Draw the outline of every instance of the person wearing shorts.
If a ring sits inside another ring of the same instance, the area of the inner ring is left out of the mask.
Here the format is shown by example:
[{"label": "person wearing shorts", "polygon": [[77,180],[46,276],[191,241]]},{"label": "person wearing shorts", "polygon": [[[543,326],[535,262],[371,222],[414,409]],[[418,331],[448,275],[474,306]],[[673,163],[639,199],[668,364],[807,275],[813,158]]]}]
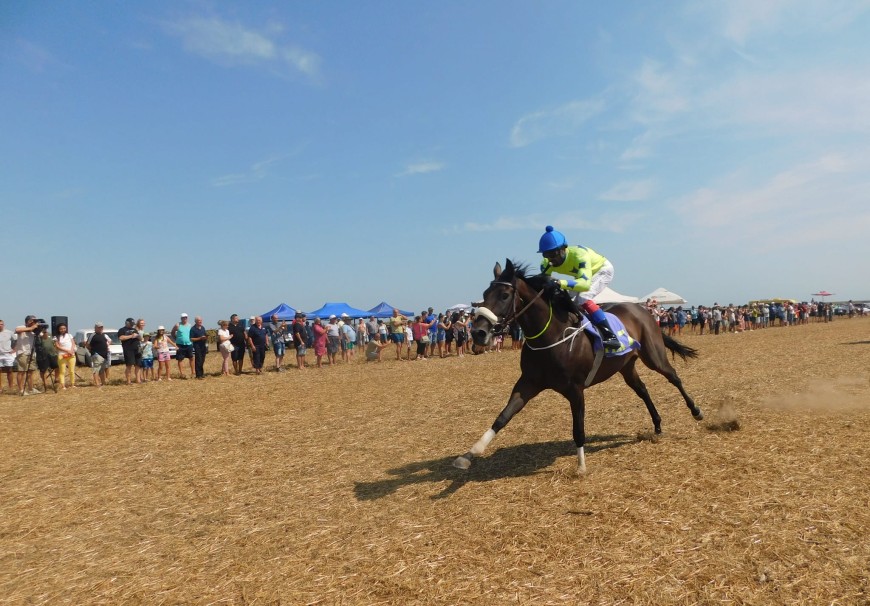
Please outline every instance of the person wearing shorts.
[{"label": "person wearing shorts", "polygon": [[139,380],[143,381],[154,380],[154,359],[153,346],[150,334],[142,334],[143,339],[140,351],[140,356],[139,365],[140,371],[139,376]]},{"label": "person wearing shorts", "polygon": [[109,342],[108,338],[103,331],[104,326],[102,322],[96,322],[94,329],[94,333],[86,345],[91,354],[93,382],[98,387],[102,387],[107,381],[107,375],[110,365]]},{"label": "person wearing shorts", "polygon": [[188,314],[182,313],[180,318],[180,322],[172,328],[171,335],[176,344],[176,359],[180,376],[184,380],[186,377],[183,368],[182,363],[185,359],[189,360],[190,372],[191,376],[195,376],[193,343],[190,338],[190,333],[192,326],[188,321]]},{"label": "person wearing shorts", "polygon": [[157,352],[158,369],[157,372],[157,382],[162,381],[165,375],[166,381],[171,381],[170,372],[170,345],[175,345],[170,337],[166,335],[164,326],[158,326],[156,334],[153,341],[153,347]]},{"label": "person wearing shorts", "polygon": [[407,322],[407,318],[403,315],[400,314],[398,309],[394,308],[392,317],[389,319],[390,335],[392,341],[396,346],[396,359],[401,361],[402,357],[401,352],[405,339],[405,330],[404,328]]},{"label": "person wearing shorts", "polygon": [[0,392],[2,392],[2,374],[6,374],[8,388],[10,392],[15,393],[15,388],[13,385],[13,370],[15,367],[15,357],[13,349],[13,331],[6,329],[4,321],[0,319]]},{"label": "person wearing shorts", "polygon": [[239,318],[237,314],[232,314],[228,328],[231,337],[230,341],[234,348],[231,354],[231,358],[235,374],[239,376],[242,372],[245,355],[246,345],[247,347],[245,329],[244,325],[239,322]]}]

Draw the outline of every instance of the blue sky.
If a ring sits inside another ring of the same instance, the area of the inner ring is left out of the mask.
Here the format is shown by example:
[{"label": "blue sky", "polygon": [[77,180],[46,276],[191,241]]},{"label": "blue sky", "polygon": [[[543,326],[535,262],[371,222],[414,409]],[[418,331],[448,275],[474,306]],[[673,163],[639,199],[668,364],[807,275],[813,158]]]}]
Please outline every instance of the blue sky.
[{"label": "blue sky", "polygon": [[613,289],[639,297],[663,285],[697,304],[777,296],[804,299],[823,288],[843,299],[870,297],[870,36],[870,2],[850,1],[619,2],[442,2],[147,3],[10,1],[0,5],[0,190],[6,258],[6,293],[0,316],[14,326],[28,313],[68,315],[76,328],[99,320],[119,326],[127,315],[146,317],[152,325],[172,322],[181,311],[204,316],[209,325],[232,312],[250,316],[284,302],[307,311],[333,300],[368,309],[383,300],[407,309],[441,308],[480,297],[497,259],[538,263],[537,241],[547,223],[611,259],[616,269]]}]

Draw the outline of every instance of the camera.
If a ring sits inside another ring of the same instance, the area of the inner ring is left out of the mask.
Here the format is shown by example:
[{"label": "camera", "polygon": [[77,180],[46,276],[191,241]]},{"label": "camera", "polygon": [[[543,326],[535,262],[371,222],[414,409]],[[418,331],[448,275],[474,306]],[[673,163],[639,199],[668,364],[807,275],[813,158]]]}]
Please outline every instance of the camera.
[{"label": "camera", "polygon": [[34,320],[34,321],[37,326],[36,332],[38,333],[48,328],[49,325],[44,319],[38,318]]}]

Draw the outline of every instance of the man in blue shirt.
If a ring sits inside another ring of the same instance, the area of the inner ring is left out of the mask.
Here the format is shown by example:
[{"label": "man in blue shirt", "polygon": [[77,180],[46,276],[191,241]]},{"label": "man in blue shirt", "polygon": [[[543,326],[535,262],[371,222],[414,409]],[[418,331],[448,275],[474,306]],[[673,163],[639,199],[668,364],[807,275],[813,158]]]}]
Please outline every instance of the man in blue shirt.
[{"label": "man in blue shirt", "polygon": [[188,323],[188,313],[181,313],[180,322],[175,325],[171,332],[171,336],[177,346],[176,355],[180,377],[186,379],[182,365],[183,360],[188,359],[192,377],[194,374],[194,357],[193,344],[190,338],[190,333],[192,326]]}]

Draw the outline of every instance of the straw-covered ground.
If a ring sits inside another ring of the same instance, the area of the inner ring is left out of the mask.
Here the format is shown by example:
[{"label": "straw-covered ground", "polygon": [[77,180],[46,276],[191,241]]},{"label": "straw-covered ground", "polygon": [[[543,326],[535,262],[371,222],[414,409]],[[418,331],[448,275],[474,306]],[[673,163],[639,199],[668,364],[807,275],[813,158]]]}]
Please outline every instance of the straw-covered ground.
[{"label": "straw-covered ground", "polygon": [[[619,377],[587,391],[588,475],[578,478],[567,403],[551,392],[537,397],[498,437],[467,473],[450,466],[493,422],[518,375],[518,351],[416,362],[350,363],[331,368],[133,386],[113,385],[24,398],[0,397],[0,602],[14,604],[720,604],[869,604],[870,593],[870,318],[714,337],[685,335],[681,341],[700,350],[698,360],[676,364],[686,386],[708,417],[695,423],[675,389],[645,368],[642,373],[663,417],[665,433],[660,440],[649,440],[651,425],[646,409]],[[218,355],[210,354],[208,369],[217,370]]]}]

